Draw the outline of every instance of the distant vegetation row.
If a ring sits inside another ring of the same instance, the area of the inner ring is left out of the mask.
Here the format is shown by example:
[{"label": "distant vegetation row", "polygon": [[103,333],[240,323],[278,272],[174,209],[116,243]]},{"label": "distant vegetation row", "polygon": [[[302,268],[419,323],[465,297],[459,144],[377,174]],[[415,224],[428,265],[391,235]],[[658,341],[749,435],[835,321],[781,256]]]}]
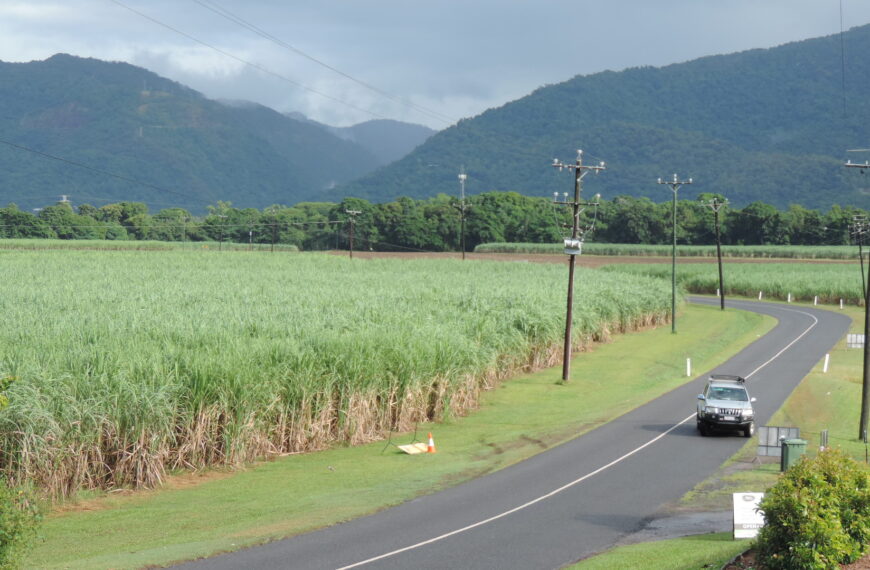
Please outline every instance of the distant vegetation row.
[{"label": "distant vegetation row", "polygon": [[[12,205],[0,209],[0,238],[41,238],[121,241],[134,240],[260,244],[288,244],[303,250],[348,249],[352,224],[356,248],[380,251],[457,251],[461,248],[460,215],[462,203],[446,194],[427,199],[402,198],[377,205],[362,199],[346,198],[341,203],[305,202],[290,206],[274,205],[261,210],[236,208],[224,201],[209,207],[206,216],[197,216],[182,208],[168,208],[151,215],[145,203],[123,202],[98,207],[84,204],[74,208],[68,202],[48,206],[35,213],[23,211]],[[856,216],[866,216],[868,212],[852,207],[833,206],[826,213],[794,205],[784,212],[758,201],[739,209],[723,209],[720,214],[720,231],[724,245],[845,245],[851,243],[850,230]],[[503,243],[559,244],[570,232],[570,209],[548,199],[526,196],[513,192],[488,192],[465,199],[465,245],[469,251],[482,244]],[[588,229],[586,243],[649,244],[671,244],[673,227],[671,204],[624,196],[588,208],[581,216],[583,227]],[[714,215],[704,202],[714,196],[703,195],[697,200],[680,200],[677,205],[677,240],[680,245],[709,245],[715,243]]]},{"label": "distant vegetation row", "polygon": [[[837,245],[821,245],[817,246],[789,245],[732,246],[722,246],[722,255],[726,258],[840,259],[857,259],[858,251],[855,246]],[[583,243],[582,253],[590,255],[655,257],[672,255],[672,245],[633,244]],[[475,249],[475,253],[563,254],[564,244],[500,243],[480,244]],[[677,257],[717,257],[716,247],[711,245],[678,245],[676,251]]]},{"label": "distant vegetation row", "polygon": [[111,240],[39,240],[19,238],[20,239],[5,239],[0,242],[0,249],[13,250],[86,250],[115,251],[162,251],[185,250],[218,251],[222,250],[231,251],[284,251],[299,252],[298,247],[286,244],[253,244],[226,242],[172,242],[149,240],[139,241],[127,240],[123,241]]},{"label": "distant vegetation row", "polygon": [[[0,396],[9,404],[0,409],[0,471],[14,481],[30,481],[57,498],[81,489],[150,486],[159,483],[169,470],[240,464],[262,456],[318,449],[337,442],[357,443],[381,438],[392,429],[412,430],[416,423],[465,413],[477,405],[479,392],[521,369],[553,365],[561,355],[564,322],[563,269],[553,264],[464,263],[459,260],[373,260],[359,264],[340,256],[194,255],[190,251],[119,252],[108,263],[103,253],[87,251],[8,251],[3,254],[3,270],[16,278],[0,281],[0,309],[9,323],[28,323],[0,328]],[[671,309],[668,281],[583,270],[583,288],[575,297],[574,343],[578,347],[621,331],[665,322]]]},{"label": "distant vegetation row", "polygon": [[[862,304],[862,282],[859,264],[806,263],[732,263],[724,265],[724,280],[726,296],[733,295],[756,297],[761,293],[763,299],[787,300],[790,294],[793,301],[813,302],[818,297],[818,303],[838,304],[841,298],[847,303]],[[715,294],[719,287],[717,264],[677,264],[677,279],[679,286],[692,293]],[[670,280],[671,270],[670,264],[615,264],[606,266],[602,270],[628,275],[642,275]]]}]

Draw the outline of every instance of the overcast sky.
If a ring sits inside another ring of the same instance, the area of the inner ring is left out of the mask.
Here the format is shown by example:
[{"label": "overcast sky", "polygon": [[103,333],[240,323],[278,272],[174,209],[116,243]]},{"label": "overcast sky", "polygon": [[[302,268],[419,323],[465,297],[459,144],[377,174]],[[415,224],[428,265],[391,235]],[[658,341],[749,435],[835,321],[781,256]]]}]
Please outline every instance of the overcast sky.
[{"label": "overcast sky", "polygon": [[[17,62],[45,59],[58,52],[135,64],[192,87],[211,98],[251,100],[284,112],[296,111],[329,125],[344,126],[375,118],[389,118],[440,128],[523,96],[541,86],[600,71],[647,65],[660,66],[705,56],[766,47],[841,32],[841,18],[844,29],[870,23],[870,2],[863,0],[547,0],[89,0],[0,0],[0,61]],[[257,29],[252,31],[230,17],[238,18]],[[846,45],[846,57],[864,57],[868,54],[850,54]]]}]

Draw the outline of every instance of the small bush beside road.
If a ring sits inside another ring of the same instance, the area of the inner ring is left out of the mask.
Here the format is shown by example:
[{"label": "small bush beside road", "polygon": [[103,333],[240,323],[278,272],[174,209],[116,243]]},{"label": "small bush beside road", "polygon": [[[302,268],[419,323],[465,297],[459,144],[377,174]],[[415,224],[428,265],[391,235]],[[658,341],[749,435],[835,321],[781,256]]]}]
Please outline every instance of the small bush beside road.
[{"label": "small bush beside road", "polygon": [[790,468],[766,494],[760,505],[765,514],[766,524],[760,532],[757,545],[759,562],[766,568],[789,570],[827,568],[836,569],[841,564],[854,562],[863,555],[870,540],[870,472],[839,450],[830,449],[819,453],[815,458],[805,458]]},{"label": "small bush beside road", "polygon": [[36,536],[37,527],[41,517],[39,508],[31,493],[23,487],[9,484],[5,479],[0,478],[0,569],[4,570],[20,568],[24,556],[30,549]]}]

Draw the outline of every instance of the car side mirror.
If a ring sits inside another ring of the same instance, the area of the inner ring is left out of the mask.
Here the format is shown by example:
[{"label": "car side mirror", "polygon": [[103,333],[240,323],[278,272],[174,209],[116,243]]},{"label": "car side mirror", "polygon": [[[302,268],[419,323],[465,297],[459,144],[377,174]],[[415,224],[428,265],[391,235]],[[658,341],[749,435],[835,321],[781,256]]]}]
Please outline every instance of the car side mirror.
[{"label": "car side mirror", "polygon": [[699,394],[697,397],[698,400],[706,400],[705,396],[703,394]]},{"label": "car side mirror", "polygon": [[757,401],[757,398],[753,397],[751,397],[750,400],[751,403]]}]

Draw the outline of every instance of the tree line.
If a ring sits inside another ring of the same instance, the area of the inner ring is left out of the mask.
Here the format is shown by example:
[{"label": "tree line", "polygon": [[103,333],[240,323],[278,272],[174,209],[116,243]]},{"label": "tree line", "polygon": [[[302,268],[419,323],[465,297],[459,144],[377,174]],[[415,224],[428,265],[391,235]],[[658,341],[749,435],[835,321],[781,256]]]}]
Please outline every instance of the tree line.
[{"label": "tree line", "polygon": [[[352,227],[356,248],[383,251],[419,250],[428,251],[457,251],[460,247],[460,219],[464,211],[466,248],[472,251],[478,244],[498,242],[557,243],[570,234],[571,209],[550,200],[511,192],[489,192],[467,197],[463,206],[456,198],[443,194],[427,199],[400,198],[386,203],[374,203],[358,198],[346,198],[339,203],[303,202],[293,206],[275,205],[262,209],[232,207],[232,203],[219,201],[200,216],[181,208],[167,208],[151,214],[141,202],[120,202],[98,207],[86,204],[75,207],[64,201],[28,213],[12,204],[0,209],[0,238],[25,238],[123,240],[203,241],[296,245],[303,250],[348,249]],[[857,218],[868,214],[859,208],[834,206],[825,212],[794,205],[783,211],[758,200],[741,208],[722,208],[719,218],[722,243],[734,245],[842,245],[852,243],[851,228]],[[621,196],[586,207],[581,216],[581,227],[585,229],[587,242],[664,244],[671,243],[674,224],[671,202],[656,203],[644,197]],[[695,200],[678,200],[676,207],[677,243],[702,245],[715,243],[715,223],[709,201],[723,196],[704,193]]]}]

